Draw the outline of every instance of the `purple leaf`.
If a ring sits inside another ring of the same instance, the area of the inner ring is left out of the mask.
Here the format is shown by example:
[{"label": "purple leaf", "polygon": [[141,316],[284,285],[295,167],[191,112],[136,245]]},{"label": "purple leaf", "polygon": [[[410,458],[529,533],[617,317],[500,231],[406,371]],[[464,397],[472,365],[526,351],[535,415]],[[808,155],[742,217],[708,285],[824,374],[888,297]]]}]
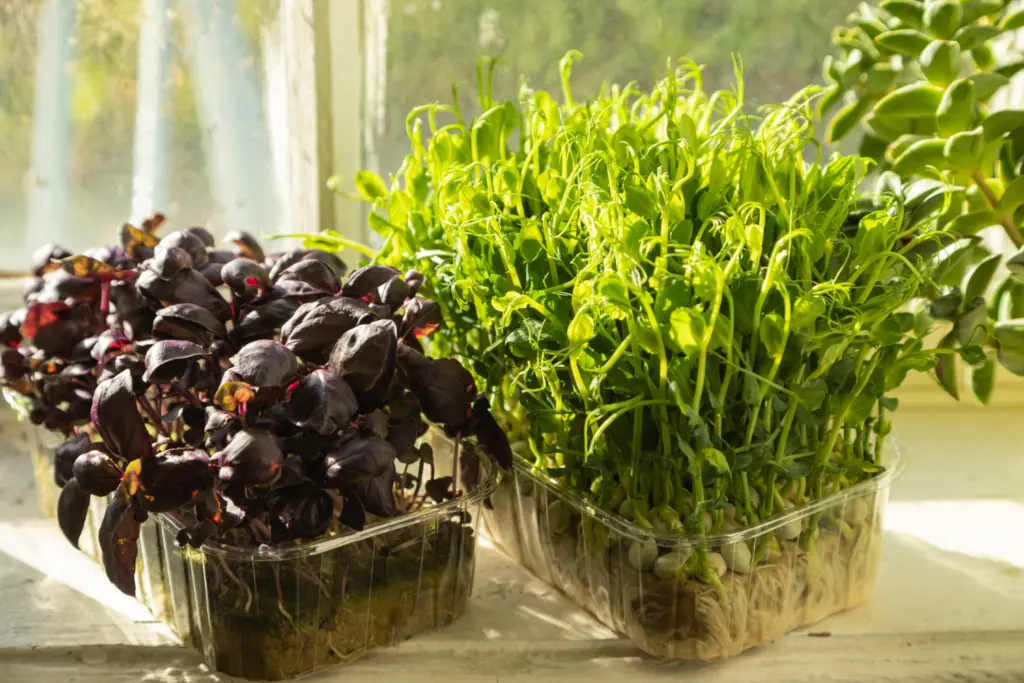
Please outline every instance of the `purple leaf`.
[{"label": "purple leaf", "polygon": [[75,462],[79,456],[94,449],[94,445],[87,434],[80,434],[71,437],[55,448],[54,461],[54,481],[57,486],[62,487],[74,476],[73,468]]},{"label": "purple leaf", "polygon": [[372,323],[355,327],[347,332],[338,339],[330,358],[329,367],[336,373],[342,376],[357,393],[370,391],[382,383],[389,384],[394,371],[395,355],[397,343],[397,328],[392,320],[379,320]]},{"label": "purple leaf", "polygon": [[241,256],[257,262],[261,262],[265,261],[265,255],[263,250],[259,243],[253,236],[246,232],[238,230],[227,233],[224,238],[223,242],[235,244],[235,253]]},{"label": "purple leaf", "polygon": [[57,514],[59,527],[71,544],[75,547],[79,548],[79,540],[85,523],[90,501],[90,495],[80,488],[76,480],[72,478],[67,481],[62,489],[58,499]]},{"label": "purple leaf", "polygon": [[394,497],[394,482],[396,474],[393,461],[381,475],[364,481],[355,488],[354,494],[359,500],[366,511],[379,517],[388,518],[396,516],[398,512]]},{"label": "purple leaf", "polygon": [[378,299],[385,305],[394,310],[401,308],[410,294],[410,289],[400,275],[395,275],[378,289]]},{"label": "purple leaf", "polygon": [[214,248],[215,244],[215,239],[211,233],[206,229],[200,226],[194,226],[183,229],[182,232],[193,237],[197,238],[202,242],[204,246],[210,249]]},{"label": "purple leaf", "polygon": [[224,324],[208,310],[198,305],[186,303],[168,306],[158,311],[152,329],[154,337],[165,339],[179,339],[193,342],[207,347],[214,338],[223,338],[227,334]]},{"label": "purple leaf", "polygon": [[427,481],[425,488],[427,495],[438,504],[454,497],[451,491],[453,480],[452,476],[444,476]]},{"label": "purple leaf", "polygon": [[358,269],[351,274],[341,289],[341,295],[363,300],[369,302],[377,300],[378,289],[396,275],[401,275],[400,271],[392,267],[379,265],[370,265]]},{"label": "purple leaf", "polygon": [[190,267],[199,269],[206,265],[208,261],[207,246],[202,236],[192,232],[181,230],[166,235],[157,245],[155,252],[158,258],[162,250],[180,249],[187,253],[191,261]]},{"label": "purple leaf", "polygon": [[146,509],[153,512],[163,512],[175,510],[193,501],[199,494],[212,486],[215,478],[215,474],[210,457],[205,451],[189,448],[176,448],[161,452],[142,462],[139,474],[139,491]]},{"label": "purple leaf", "polygon": [[431,300],[416,298],[411,300],[406,304],[400,330],[400,338],[405,339],[412,337],[419,339],[425,338],[438,328],[443,321],[443,315],[439,304]]},{"label": "purple leaf", "polygon": [[425,279],[423,273],[416,269],[411,269],[406,272],[403,278],[410,289],[409,297],[414,297],[424,283]]},{"label": "purple leaf", "polygon": [[343,276],[347,269],[345,265],[335,254],[316,249],[300,248],[282,254],[276,261],[271,269],[270,274],[271,279],[276,281],[280,274],[293,265],[303,260],[316,260],[325,263],[338,277]]},{"label": "purple leaf", "polygon": [[102,363],[107,361],[110,354],[120,353],[125,350],[130,343],[127,337],[122,331],[115,329],[109,329],[102,332],[91,347],[91,357],[98,362]]},{"label": "purple leaf", "polygon": [[356,437],[345,442],[335,451],[325,457],[324,485],[328,487],[346,491],[369,479],[380,476],[392,466],[396,456],[394,448],[387,442],[375,437]]},{"label": "purple leaf", "polygon": [[135,567],[138,550],[137,542],[141,525],[136,518],[137,509],[134,503],[117,495],[109,504],[99,529],[99,541],[104,565],[108,579],[125,594],[135,597]]},{"label": "purple leaf", "polygon": [[275,280],[275,284],[281,286],[288,281],[301,281],[318,290],[332,295],[338,292],[341,286],[338,276],[330,266],[319,260],[305,259],[297,262],[281,272]]},{"label": "purple leaf", "polygon": [[230,360],[235,371],[245,382],[257,387],[287,387],[298,374],[298,361],[294,353],[284,345],[272,340],[257,340],[246,345],[234,356]]},{"label": "purple leaf", "polygon": [[355,495],[345,496],[342,509],[339,515],[339,522],[344,526],[359,531],[365,529],[366,519],[366,512],[360,500]]},{"label": "purple leaf", "polygon": [[146,264],[148,269],[163,279],[171,279],[182,271],[193,269],[194,264],[191,256],[186,250],[178,248],[158,248],[155,252],[153,258]]},{"label": "purple leaf", "polygon": [[204,429],[206,434],[206,440],[209,447],[216,450],[222,450],[230,438],[242,428],[241,421],[232,413],[209,406],[206,409],[206,420]]},{"label": "purple leaf", "polygon": [[217,290],[200,273],[193,269],[184,269],[169,279],[160,278],[158,274],[150,270],[143,271],[137,281],[137,287],[142,294],[152,300],[167,304],[190,303],[209,310],[218,320],[225,321],[231,318],[231,308]]},{"label": "purple leaf", "polygon": [[326,436],[348,427],[358,409],[356,397],[346,382],[331,370],[319,369],[303,378],[291,393],[287,407],[287,416],[298,426],[315,431],[321,435]]},{"label": "purple leaf", "polygon": [[204,348],[190,341],[178,340],[163,340],[154,344],[148,351],[146,355],[146,372],[143,376],[144,381],[153,384],[167,384],[182,377],[192,362],[206,354]]},{"label": "purple leaf", "polygon": [[271,281],[265,267],[255,261],[245,258],[236,258],[222,267],[221,274],[223,281],[236,295],[248,299],[254,297],[259,290],[271,286]]},{"label": "purple leaf", "polygon": [[113,378],[98,384],[92,400],[91,419],[106,446],[114,456],[124,462],[150,457],[152,442],[143,420],[138,410],[132,384],[131,371],[125,370]]},{"label": "purple leaf", "polygon": [[107,454],[97,451],[90,451],[79,456],[73,464],[73,478],[80,489],[88,494],[102,497],[112,493],[120,484],[122,477],[122,471]]},{"label": "purple leaf", "polygon": [[41,247],[34,252],[31,258],[31,272],[36,277],[40,277],[45,273],[60,267],[55,261],[59,261],[71,256],[72,254],[62,247],[51,243]]},{"label": "purple leaf", "polygon": [[387,435],[387,440],[395,448],[398,459],[406,463],[413,454],[416,442],[427,430],[427,425],[420,419],[418,414],[404,419],[390,422]]},{"label": "purple leaf", "polygon": [[480,447],[504,470],[510,470],[513,465],[513,454],[507,436],[495,420],[489,409],[489,403],[486,397],[480,396],[474,402],[468,431],[471,435],[475,436]]},{"label": "purple leaf", "polygon": [[219,454],[220,471],[219,476],[221,481],[240,486],[265,486],[274,482],[278,477],[284,456],[277,444],[273,434],[267,431],[249,428],[237,433]]},{"label": "purple leaf", "polygon": [[472,403],[477,393],[472,375],[456,360],[447,358],[432,360],[404,345],[400,345],[399,361],[409,380],[410,389],[417,399],[424,415],[432,422],[455,427],[465,424],[471,416]]},{"label": "purple leaf", "polygon": [[286,532],[287,540],[296,539],[312,539],[321,536],[328,530],[334,514],[334,502],[329,493],[315,486],[307,484],[279,489],[271,494],[268,509],[272,521],[280,524]]},{"label": "purple leaf", "polygon": [[247,312],[231,332],[232,338],[238,342],[247,342],[262,338],[270,338],[291,318],[298,308],[297,304],[289,299],[284,298],[271,301]]},{"label": "purple leaf", "polygon": [[315,351],[331,348],[343,334],[354,328],[362,322],[372,321],[371,314],[367,305],[360,300],[344,297],[330,297],[300,306],[289,320],[281,327],[281,341],[300,356]]}]

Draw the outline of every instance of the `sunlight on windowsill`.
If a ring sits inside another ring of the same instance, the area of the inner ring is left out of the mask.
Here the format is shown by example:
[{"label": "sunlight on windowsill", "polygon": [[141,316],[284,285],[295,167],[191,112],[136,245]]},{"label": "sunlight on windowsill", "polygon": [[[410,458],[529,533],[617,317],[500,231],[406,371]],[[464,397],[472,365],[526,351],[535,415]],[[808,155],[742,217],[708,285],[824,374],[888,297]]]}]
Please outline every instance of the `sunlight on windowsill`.
[{"label": "sunlight on windowsill", "polygon": [[887,508],[885,525],[888,532],[915,538],[935,548],[978,558],[1006,563],[1014,567],[1024,568],[1024,501],[997,500],[974,500],[891,502]]}]

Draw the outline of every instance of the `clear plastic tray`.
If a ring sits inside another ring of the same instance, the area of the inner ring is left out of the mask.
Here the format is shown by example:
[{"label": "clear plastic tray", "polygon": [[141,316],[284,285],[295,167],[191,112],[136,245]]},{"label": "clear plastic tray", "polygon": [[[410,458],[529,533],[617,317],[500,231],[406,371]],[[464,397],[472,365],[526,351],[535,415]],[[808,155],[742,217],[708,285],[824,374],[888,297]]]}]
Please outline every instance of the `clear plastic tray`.
[{"label": "clear plastic tray", "polygon": [[[158,514],[164,552],[168,555],[170,619],[178,632],[191,632],[191,640],[210,666],[226,674],[254,680],[281,680],[304,676],[350,660],[375,649],[390,646],[431,628],[448,625],[465,611],[474,578],[477,528],[482,503],[494,490],[493,478],[488,475],[479,488],[459,498],[369,526],[364,530],[321,541],[280,548],[250,548],[211,542],[198,549],[176,547],[174,541],[181,525],[172,515]],[[433,438],[436,459],[444,458],[443,447]]]},{"label": "clear plastic tray", "polygon": [[[563,490],[556,481],[536,475],[525,461],[518,461],[513,475],[504,480],[492,496],[493,509],[485,510],[484,531],[500,548],[642,650],[659,658],[708,661],[727,658],[866,601],[873,589],[883,545],[882,519],[892,481],[904,470],[904,460],[894,444],[889,443],[887,469],[878,476],[819,501],[792,510],[739,532],[701,537],[655,534],[616,515],[609,514]],[[669,573],[664,568],[698,550],[723,570],[721,590],[684,572]],[[746,554],[762,558],[745,572],[724,569],[721,553]],[[818,524],[808,549],[792,538],[812,523]],[[659,558],[676,552],[664,565],[660,577],[651,565],[655,550]]]},{"label": "clear plastic tray", "polygon": [[[161,547],[161,535],[154,524],[142,525],[138,542],[138,559],[136,569],[136,598],[150,610],[156,620],[167,621],[171,613],[165,575],[170,569],[166,563],[181,562],[180,558],[165,554]],[[54,456],[56,447],[62,442],[60,436],[40,427],[33,427],[28,430],[28,448],[33,470],[35,488],[39,510],[43,516],[55,520],[57,515],[57,503],[61,490],[54,478]],[[79,543],[80,550],[97,563],[102,563],[102,555],[98,543],[98,531],[109,500],[98,497],[91,497],[89,508]],[[176,634],[184,641],[189,637],[187,631],[175,629]]]}]

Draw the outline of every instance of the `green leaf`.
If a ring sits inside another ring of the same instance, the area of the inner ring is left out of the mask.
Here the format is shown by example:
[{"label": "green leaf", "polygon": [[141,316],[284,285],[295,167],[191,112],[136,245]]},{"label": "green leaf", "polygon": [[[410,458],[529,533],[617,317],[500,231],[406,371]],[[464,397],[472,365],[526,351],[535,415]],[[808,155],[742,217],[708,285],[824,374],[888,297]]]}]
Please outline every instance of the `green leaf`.
[{"label": "green leaf", "polygon": [[359,194],[365,199],[372,202],[376,199],[387,195],[387,189],[385,184],[381,177],[371,171],[365,170],[360,170],[355,177],[356,188]]},{"label": "green leaf", "polygon": [[704,462],[721,475],[729,474],[730,470],[728,462],[723,452],[714,448],[705,448],[700,451],[700,455]]},{"label": "green leaf", "polygon": [[974,90],[974,83],[968,79],[959,79],[948,86],[942,96],[935,112],[937,128],[940,133],[947,136],[960,132],[969,128],[974,118],[975,99]]},{"label": "green leaf", "polygon": [[793,330],[799,331],[813,327],[817,320],[825,314],[826,310],[826,306],[824,301],[821,296],[813,292],[807,292],[799,298],[793,307],[793,312],[791,318],[791,325]]},{"label": "green leaf", "polygon": [[964,296],[967,301],[972,301],[978,297],[984,297],[1002,260],[1002,254],[995,254],[984,260],[974,268],[967,280],[964,290]]},{"label": "green leaf", "polygon": [[650,327],[643,323],[638,323],[636,329],[637,342],[645,352],[652,355],[656,355],[659,350],[657,335]]},{"label": "green leaf", "polygon": [[926,5],[924,19],[925,27],[931,34],[941,38],[951,38],[960,27],[963,16],[963,11],[960,3],[949,0],[932,0]]},{"label": "green leaf", "polygon": [[596,293],[621,310],[628,312],[633,310],[627,289],[619,276],[614,274],[608,274],[598,279],[594,289]]},{"label": "green leaf", "polygon": [[926,48],[930,40],[925,34],[913,29],[899,29],[883,33],[876,37],[874,42],[881,49],[889,53],[893,53],[916,57]]},{"label": "green leaf", "polygon": [[594,319],[585,311],[582,310],[577,312],[573,319],[568,326],[567,334],[569,343],[575,345],[582,345],[588,343],[596,334]]},{"label": "green leaf", "polygon": [[367,219],[370,227],[378,234],[382,236],[386,236],[390,234],[393,229],[391,224],[382,216],[376,212],[370,212]]},{"label": "green leaf", "polygon": [[924,27],[924,3],[917,0],[885,0],[880,4],[881,8],[901,21],[908,26],[919,29]]},{"label": "green leaf", "polygon": [[673,310],[670,316],[669,338],[687,356],[700,352],[703,345],[703,340],[706,329],[706,323],[702,314],[698,309],[682,308]]},{"label": "green leaf", "polygon": [[986,359],[984,363],[973,368],[971,372],[971,380],[972,392],[981,404],[987,405],[990,401],[994,386],[996,363],[993,359]]},{"label": "green leaf", "polygon": [[930,43],[921,55],[920,61],[923,72],[930,83],[945,87],[957,79],[962,67],[962,61],[960,47],[955,41],[941,40],[935,40]]},{"label": "green leaf", "polygon": [[818,118],[825,119],[831,110],[841,101],[846,90],[839,85],[836,84],[829,87],[818,101],[817,110]]},{"label": "green leaf", "polygon": [[515,247],[522,256],[525,262],[529,263],[534,261],[543,254],[545,250],[543,234],[535,222],[532,221],[524,224],[516,237]]},{"label": "green leaf", "polygon": [[967,365],[974,366],[984,362],[987,357],[984,348],[978,345],[967,345],[959,348],[959,352],[960,356]]},{"label": "green leaf", "polygon": [[903,176],[920,175],[932,167],[942,170],[946,167],[945,141],[940,139],[927,139],[917,141],[908,147],[893,163],[893,171]]},{"label": "green leaf", "polygon": [[835,144],[849,134],[871,107],[871,102],[866,99],[858,99],[850,102],[845,105],[834,115],[829,124],[826,133],[826,143]]},{"label": "green leaf", "polygon": [[1024,248],[1021,248],[1016,254],[1007,260],[1006,265],[1012,276],[1013,276],[1020,282],[1024,282]]},{"label": "green leaf", "polygon": [[940,320],[955,321],[959,315],[963,300],[963,295],[961,291],[958,287],[954,287],[949,291],[938,296],[931,301],[929,307],[930,316],[935,319]]},{"label": "green leaf", "polygon": [[802,404],[812,411],[818,410],[823,403],[827,395],[827,385],[823,379],[819,378],[803,383],[797,390],[798,398]]},{"label": "green leaf", "polygon": [[887,317],[876,326],[872,332],[872,339],[881,345],[888,345],[900,343],[904,336],[904,332],[901,327],[901,321],[894,317]]},{"label": "green leaf", "polygon": [[1009,84],[1009,78],[998,73],[992,72],[979,72],[968,77],[974,85],[975,95],[975,99],[979,102],[985,102],[993,96],[1003,87]]},{"label": "green leaf", "polygon": [[1001,34],[1001,29],[992,26],[976,25],[962,27],[955,35],[954,38],[960,45],[962,50],[967,51],[972,49],[976,46],[986,42]]},{"label": "green leaf", "polygon": [[970,236],[990,226],[998,224],[998,219],[989,211],[985,210],[981,210],[963,214],[954,219],[947,227],[946,230],[951,233],[960,236]]},{"label": "green leaf", "polygon": [[625,206],[634,213],[649,220],[655,219],[658,215],[659,211],[655,202],[651,195],[644,187],[636,185],[628,185],[625,189]]},{"label": "green leaf", "polygon": [[1024,376],[1024,318],[1019,318],[998,322],[995,327],[994,335],[998,350],[998,359],[1005,368],[1016,375]]},{"label": "green leaf", "polygon": [[984,299],[979,297],[969,301],[964,311],[955,322],[953,332],[960,344],[964,346],[983,343],[988,333],[987,326],[987,307]]},{"label": "green leaf", "polygon": [[[959,387],[957,371],[957,358],[956,354],[950,353],[943,353],[938,356],[937,364],[935,369],[937,378],[940,384],[947,393],[955,399],[959,401]],[[937,349],[953,349],[954,341],[953,333],[951,332],[944,337],[939,343]]]},{"label": "green leaf", "polygon": [[953,135],[947,140],[944,149],[944,156],[952,168],[959,172],[966,173],[972,173],[981,167],[985,148],[985,142],[982,128],[979,127],[971,131],[960,132]]},{"label": "green leaf", "polygon": [[1000,23],[1000,28],[1005,31],[1014,30],[1024,27],[1024,9],[1019,9],[1016,11],[1011,13],[1004,17]]},{"label": "green leaf", "polygon": [[991,113],[982,123],[986,141],[994,140],[1014,131],[1024,126],[1024,111],[1018,110],[1007,109]]},{"label": "green leaf", "polygon": [[998,205],[999,211],[1012,216],[1020,206],[1024,205],[1024,175],[1015,179],[1004,191]]},{"label": "green leaf", "polygon": [[873,111],[876,116],[895,118],[911,118],[931,116],[935,115],[945,92],[942,88],[926,83],[918,82],[901,87],[880,100],[875,106]]},{"label": "green leaf", "polygon": [[762,320],[759,329],[759,335],[762,343],[770,355],[777,356],[783,351],[785,342],[785,322],[782,316],[777,313],[768,313]]},{"label": "green leaf", "polygon": [[1001,0],[961,0],[963,11],[962,25],[966,25],[971,24],[984,17],[999,13],[1005,8],[1006,3]]}]

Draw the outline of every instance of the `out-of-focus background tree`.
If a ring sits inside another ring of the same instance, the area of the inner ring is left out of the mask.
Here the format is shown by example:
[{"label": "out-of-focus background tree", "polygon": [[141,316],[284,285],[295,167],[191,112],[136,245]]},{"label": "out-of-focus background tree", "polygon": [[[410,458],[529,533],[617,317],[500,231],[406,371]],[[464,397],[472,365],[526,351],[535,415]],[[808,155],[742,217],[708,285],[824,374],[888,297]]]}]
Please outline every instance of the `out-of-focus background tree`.
[{"label": "out-of-focus background tree", "polygon": [[[111,239],[132,208],[134,134],[137,118],[137,104],[142,8],[147,3],[165,7],[170,28],[166,91],[159,107],[167,139],[163,176],[168,179],[163,209],[176,224],[211,224],[217,232],[228,228],[223,204],[239,202],[238,193],[272,194],[275,181],[270,154],[247,156],[266,143],[268,91],[264,47],[281,8],[298,0],[0,0],[0,244],[0,270],[24,269],[27,255],[51,234],[59,235],[69,248],[80,249]],[[473,107],[476,63],[481,56],[498,56],[494,90],[497,97],[514,97],[523,78],[533,87],[557,88],[557,62],[573,47],[584,53],[573,72],[574,91],[580,96],[596,91],[602,81],[649,83],[668,58],[688,56],[705,66],[709,87],[731,86],[733,53],[743,55],[748,99],[755,103],[779,101],[807,83],[818,81],[821,58],[830,50],[830,29],[857,5],[856,0],[429,0],[314,0],[314,2],[362,2],[364,65],[340,65],[363,73],[365,163],[385,173],[397,168],[408,148],[404,120],[411,107],[429,102],[449,102],[453,80],[462,85],[464,107]],[[65,225],[31,233],[28,194],[34,125],[43,113],[36,111],[37,67],[45,9],[58,7],[69,24],[66,106],[70,129],[66,151],[67,200]],[[197,70],[216,80],[198,88]],[[239,170],[260,174],[241,183],[235,176]],[[220,158],[211,148],[211,137],[221,135]],[[226,165],[223,157],[242,153],[247,159]],[[232,98],[240,88],[251,92],[248,98]]]}]

